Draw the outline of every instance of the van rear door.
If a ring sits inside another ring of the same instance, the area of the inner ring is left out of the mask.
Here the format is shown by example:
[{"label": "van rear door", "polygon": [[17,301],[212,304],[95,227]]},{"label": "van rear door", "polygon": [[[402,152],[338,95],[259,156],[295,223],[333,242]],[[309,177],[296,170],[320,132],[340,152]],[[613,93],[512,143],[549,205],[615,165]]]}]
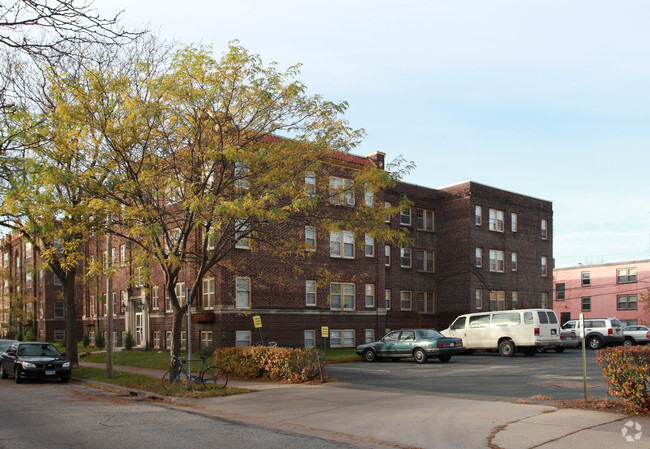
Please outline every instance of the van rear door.
[{"label": "van rear door", "polygon": [[535,327],[535,336],[538,341],[543,341],[559,343],[559,325],[557,317],[553,311],[547,310],[539,310],[537,311],[539,322],[539,329]]}]

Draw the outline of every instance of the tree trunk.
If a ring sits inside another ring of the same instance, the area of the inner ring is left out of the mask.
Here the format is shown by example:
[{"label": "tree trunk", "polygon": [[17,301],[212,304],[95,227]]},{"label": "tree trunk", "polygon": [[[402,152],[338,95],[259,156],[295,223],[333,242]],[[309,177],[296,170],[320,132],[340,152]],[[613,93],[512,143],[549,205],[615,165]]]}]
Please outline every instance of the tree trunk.
[{"label": "tree trunk", "polygon": [[66,273],[64,283],[63,281],[64,307],[65,337],[67,357],[72,366],[78,366],[77,335],[77,320],[75,292],[76,268],[70,268]]},{"label": "tree trunk", "polygon": [[172,334],[170,356],[170,369],[171,379],[175,378],[177,373],[179,364],[174,364],[174,357],[180,358],[181,352],[181,337],[183,321],[185,314],[185,308],[183,307],[177,308],[179,309],[174,308],[172,328]]}]

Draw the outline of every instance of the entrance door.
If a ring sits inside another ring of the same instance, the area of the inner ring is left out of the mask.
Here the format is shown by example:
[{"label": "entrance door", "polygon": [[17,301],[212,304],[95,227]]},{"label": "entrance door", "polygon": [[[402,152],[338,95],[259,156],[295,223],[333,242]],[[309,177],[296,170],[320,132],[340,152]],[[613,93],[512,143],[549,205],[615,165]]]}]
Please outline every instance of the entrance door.
[{"label": "entrance door", "polygon": [[561,315],[560,322],[561,320],[561,325],[562,325],[571,319],[571,314],[568,312],[562,312]]},{"label": "entrance door", "polygon": [[135,313],[135,344],[138,348],[144,344],[144,319],[142,310]]}]

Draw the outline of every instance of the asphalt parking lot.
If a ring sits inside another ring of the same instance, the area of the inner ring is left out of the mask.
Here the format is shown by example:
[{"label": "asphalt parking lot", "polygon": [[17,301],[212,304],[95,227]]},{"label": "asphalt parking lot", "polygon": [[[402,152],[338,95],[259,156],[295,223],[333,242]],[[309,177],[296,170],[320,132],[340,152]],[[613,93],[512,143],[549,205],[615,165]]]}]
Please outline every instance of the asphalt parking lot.
[{"label": "asphalt parking lot", "polygon": [[[582,353],[581,349],[568,349],[561,353],[552,351],[529,357],[519,354],[511,358],[502,357],[497,353],[476,353],[472,355],[453,356],[449,363],[441,363],[435,358],[422,365],[415,363],[413,359],[404,359],[397,361],[360,362],[327,366],[327,375],[339,381],[373,389],[379,388],[386,389],[415,390],[424,393],[447,394],[458,397],[494,399],[499,400],[518,400],[536,398],[563,400],[584,399],[584,389]],[[596,351],[586,350],[587,379],[587,396],[594,399],[607,397],[607,386],[596,360]]]}]

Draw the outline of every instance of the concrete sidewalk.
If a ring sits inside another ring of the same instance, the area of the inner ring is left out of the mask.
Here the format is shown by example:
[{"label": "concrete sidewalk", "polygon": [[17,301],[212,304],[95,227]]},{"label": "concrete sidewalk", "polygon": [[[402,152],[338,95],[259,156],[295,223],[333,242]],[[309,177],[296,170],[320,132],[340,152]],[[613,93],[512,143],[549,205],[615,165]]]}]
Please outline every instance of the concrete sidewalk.
[{"label": "concrete sidewalk", "polygon": [[[231,380],[230,385],[257,390],[249,394],[200,399],[184,398],[167,398],[171,407],[190,407],[199,413],[262,427],[318,437],[356,447],[461,448],[579,448],[650,448],[650,418],[572,409],[560,409],[550,406],[452,398],[426,394],[417,394],[401,391],[381,391],[361,389],[353,385],[334,382],[320,385],[310,385]],[[116,366],[115,370],[132,371],[161,376],[161,371]]]}]

